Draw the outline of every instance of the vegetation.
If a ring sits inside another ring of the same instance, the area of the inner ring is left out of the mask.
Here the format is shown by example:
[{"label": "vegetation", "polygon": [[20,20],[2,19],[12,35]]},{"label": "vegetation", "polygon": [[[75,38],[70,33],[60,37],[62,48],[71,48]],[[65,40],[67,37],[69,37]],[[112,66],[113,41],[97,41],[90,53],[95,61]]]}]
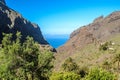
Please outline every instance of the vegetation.
[{"label": "vegetation", "polygon": [[[77,64],[78,65],[79,65],[76,71],[79,73],[75,73],[73,70],[72,72],[81,76],[81,80],[90,80],[92,79],[87,79],[91,77],[87,77],[91,74],[94,78],[95,74],[93,74],[93,76],[91,71],[95,69],[92,67],[99,67],[96,69],[100,70],[97,72],[102,72],[99,74],[104,75],[103,78],[104,78],[104,76],[108,74],[112,75],[111,79],[110,80],[117,80],[119,79],[120,65],[120,36],[118,35],[116,35],[112,37],[107,41],[104,41],[100,42],[96,45],[93,44],[95,43],[91,43],[81,49],[76,51],[76,52],[72,54],[66,53],[64,55],[64,53],[57,55],[57,59],[60,61],[61,59],[62,69],[64,71],[69,72],[69,69],[65,70],[65,68],[63,68],[63,64],[67,63],[66,64],[68,65],[70,63],[65,61],[68,59],[64,60],[66,58],[61,56],[71,56],[72,60],[74,60],[73,62]],[[106,80],[109,80],[110,77],[109,76],[105,78],[107,79]],[[83,68],[88,67],[88,70]],[[60,63],[56,61],[56,64]],[[105,79],[101,79],[101,80],[105,80]],[[64,62],[62,65],[63,60]],[[98,80],[100,79],[95,79]],[[60,55],[60,59],[59,57]],[[58,66],[57,67],[58,69]]]},{"label": "vegetation", "polygon": [[80,75],[76,74],[72,72],[63,72],[59,73],[53,73],[51,77],[50,76],[50,80],[80,80],[81,79]]},{"label": "vegetation", "polygon": [[114,80],[115,78],[114,74],[111,73],[101,68],[100,69],[98,68],[95,68],[91,69],[89,73],[85,79],[88,80]]},{"label": "vegetation", "polygon": [[62,65],[63,72],[64,71],[69,72],[73,72],[78,73],[79,67],[70,56],[69,58],[65,60],[65,61]]},{"label": "vegetation", "polygon": [[109,70],[111,65],[111,63],[110,62],[105,60],[103,64],[102,64],[104,69]]},{"label": "vegetation", "polygon": [[[87,69],[90,69],[82,65],[83,66],[78,66],[78,65],[74,59],[70,57],[64,61],[64,62],[61,67],[62,69],[61,71],[57,72],[52,72],[54,56],[52,55],[54,54],[47,50],[40,50],[40,47],[38,43],[36,42],[34,42],[33,38],[32,38],[28,36],[24,42],[21,42],[21,35],[18,31],[14,37],[15,38],[17,39],[13,39],[13,36],[12,34],[3,34],[4,38],[3,37],[2,43],[0,47],[0,80],[115,80],[115,78],[119,75],[115,74],[116,70],[119,72],[119,69],[120,55],[118,50],[119,48],[114,51],[113,50],[114,54],[110,54],[114,56],[113,59],[109,60],[110,59],[105,58],[102,65],[102,69],[99,65],[100,68],[93,68],[89,70]],[[119,46],[112,46],[108,41],[104,46],[100,46],[101,48],[101,50],[99,50],[99,55],[96,51],[96,54],[97,56],[103,54],[109,54],[109,46],[115,48]],[[114,66],[110,66],[112,65],[115,65],[116,67],[116,61],[118,66],[116,69]],[[89,49],[87,48],[85,49],[89,51]],[[90,55],[91,59],[88,60],[90,60],[93,58]],[[90,47],[91,49],[94,47]],[[106,46],[107,50],[105,48]],[[89,66],[88,64],[87,67]],[[91,50],[90,52],[92,52]],[[94,54],[93,56],[95,56]],[[101,53],[102,52],[104,53]],[[113,60],[113,63],[112,61]],[[112,70],[114,71],[111,71]]]},{"label": "vegetation", "polygon": [[110,42],[106,42],[102,44],[101,44],[99,49],[104,51],[108,49],[109,43]]},{"label": "vegetation", "polygon": [[53,60],[53,55],[52,53],[48,51],[43,51],[45,52],[40,51],[40,47],[39,47],[38,43],[34,42],[33,38],[29,37],[27,37],[25,42],[21,43],[21,34],[18,32],[17,31],[16,38],[17,39],[13,40],[12,34],[4,34],[4,37],[2,41],[2,47],[0,49],[0,79],[3,80],[41,80],[39,79],[43,80],[47,80],[49,75],[48,75],[51,70],[51,68],[54,66],[51,64],[52,58]]},{"label": "vegetation", "polygon": [[120,58],[120,53],[117,53],[114,57],[114,62],[117,62],[118,64],[118,72],[119,70],[120,66],[119,68]]}]

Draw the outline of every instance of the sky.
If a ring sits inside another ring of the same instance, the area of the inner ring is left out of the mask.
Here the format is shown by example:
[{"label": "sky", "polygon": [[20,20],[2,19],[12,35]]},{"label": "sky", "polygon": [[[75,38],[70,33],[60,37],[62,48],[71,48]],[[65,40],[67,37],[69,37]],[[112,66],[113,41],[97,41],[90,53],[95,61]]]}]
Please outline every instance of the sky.
[{"label": "sky", "polygon": [[68,35],[75,30],[80,27],[86,25],[90,23],[96,18],[102,15],[105,16],[106,16],[113,12],[113,11],[117,11],[120,10],[120,0],[6,0],[7,5],[11,8],[22,14],[22,16],[35,23],[39,25],[42,31],[42,32],[45,36],[50,35],[48,36],[57,35]]}]

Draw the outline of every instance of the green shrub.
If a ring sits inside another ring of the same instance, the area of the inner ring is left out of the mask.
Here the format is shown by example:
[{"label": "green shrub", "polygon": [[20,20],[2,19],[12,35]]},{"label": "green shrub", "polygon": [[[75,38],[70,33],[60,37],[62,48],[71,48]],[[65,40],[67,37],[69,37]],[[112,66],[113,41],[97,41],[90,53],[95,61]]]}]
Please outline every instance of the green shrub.
[{"label": "green shrub", "polygon": [[89,70],[87,66],[84,66],[80,68],[78,74],[82,75],[81,76],[81,78],[83,78],[88,74],[88,70]]},{"label": "green shrub", "polygon": [[92,68],[94,69],[91,69],[89,73],[86,77],[85,80],[114,80],[115,78],[114,74],[111,73],[107,71],[100,68],[101,69],[96,68]]},{"label": "green shrub", "polygon": [[101,45],[100,44],[99,50],[107,51],[106,50],[108,49],[109,43],[110,42],[107,42],[105,43]]},{"label": "green shrub", "polygon": [[81,79],[80,75],[76,74],[72,72],[64,72],[62,73],[53,73],[50,78],[50,80],[80,80]]},{"label": "green shrub", "polygon": [[70,56],[69,58],[65,60],[65,61],[62,65],[63,72],[64,71],[69,72],[73,72],[78,73],[79,69],[79,67]]}]

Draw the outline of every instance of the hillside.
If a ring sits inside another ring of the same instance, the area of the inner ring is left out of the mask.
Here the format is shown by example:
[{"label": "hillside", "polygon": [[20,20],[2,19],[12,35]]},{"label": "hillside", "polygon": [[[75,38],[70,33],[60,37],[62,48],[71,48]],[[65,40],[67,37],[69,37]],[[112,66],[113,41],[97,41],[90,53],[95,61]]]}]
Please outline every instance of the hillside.
[{"label": "hillside", "polygon": [[[93,23],[91,23],[85,26],[83,26],[76,30],[71,33],[70,38],[67,42],[67,43],[57,49],[58,53],[59,54],[55,54],[56,58],[55,66],[55,70],[59,70],[61,65],[68,57],[72,57],[80,66],[81,67],[89,66],[90,67],[95,65],[100,66],[107,60],[110,62],[111,62],[114,55],[117,51],[119,51],[120,39],[120,11],[116,11],[105,17],[101,16],[94,20]],[[113,49],[113,51],[108,49],[104,51],[100,50],[101,45],[106,43],[110,43],[108,47],[109,48]],[[113,47],[112,43],[116,44]]]}]

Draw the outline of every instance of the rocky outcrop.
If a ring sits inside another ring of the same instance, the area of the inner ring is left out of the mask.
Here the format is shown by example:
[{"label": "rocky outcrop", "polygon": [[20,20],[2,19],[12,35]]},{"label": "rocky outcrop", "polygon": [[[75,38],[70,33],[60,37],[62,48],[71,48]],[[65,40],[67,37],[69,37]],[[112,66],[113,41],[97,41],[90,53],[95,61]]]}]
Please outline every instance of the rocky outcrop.
[{"label": "rocky outcrop", "polygon": [[101,22],[104,18],[105,17],[101,16],[97,18],[92,22],[96,23]]},{"label": "rocky outcrop", "polygon": [[22,36],[22,40],[24,41],[26,37],[26,36],[30,36],[33,37],[34,40],[41,44],[48,44],[48,43],[44,38],[38,25],[33,23],[32,23],[21,16],[22,15],[12,9],[6,6],[5,0],[0,0],[0,42],[1,42],[3,35],[2,37],[2,33],[11,33],[15,34],[17,31],[21,32]]},{"label": "rocky outcrop", "polygon": [[78,29],[72,32],[74,33],[71,33],[70,38],[68,42],[62,46],[58,48],[58,52],[61,53],[69,53],[69,55],[73,54],[74,53],[78,50],[82,49],[85,46],[91,43],[96,43],[104,41],[108,39],[113,35],[118,34],[120,34],[120,11],[116,11],[112,13],[106,17],[101,16],[95,19],[91,24],[81,27]]}]

